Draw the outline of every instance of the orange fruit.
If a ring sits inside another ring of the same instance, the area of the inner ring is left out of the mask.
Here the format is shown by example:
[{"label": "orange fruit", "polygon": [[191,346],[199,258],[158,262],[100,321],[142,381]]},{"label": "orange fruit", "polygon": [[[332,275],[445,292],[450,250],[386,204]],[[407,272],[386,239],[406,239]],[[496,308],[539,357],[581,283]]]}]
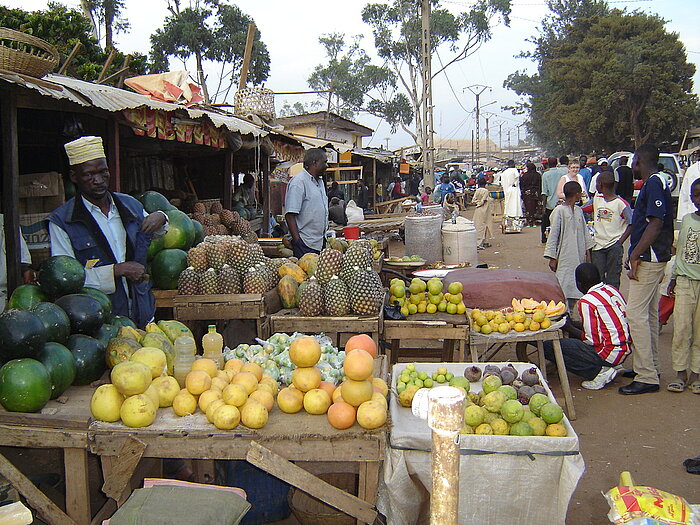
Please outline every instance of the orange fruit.
[{"label": "orange fruit", "polygon": [[347,353],[344,363],[344,369],[346,377],[352,380],[359,381],[366,380],[372,375],[374,368],[374,359],[366,350],[358,349]]},{"label": "orange fruit", "polygon": [[377,346],[373,339],[368,334],[359,334],[349,338],[345,346],[345,350],[346,354],[355,349],[362,349],[366,351],[374,358],[376,358],[378,354]]},{"label": "orange fruit", "polygon": [[314,366],[319,361],[321,354],[321,347],[314,337],[307,336],[305,337],[301,337],[292,341],[289,351],[290,360],[298,367],[302,368]]},{"label": "orange fruit", "polygon": [[325,390],[319,389],[313,389],[305,393],[303,404],[304,404],[304,408],[309,414],[318,415],[326,413],[331,404],[331,398]]},{"label": "orange fruit", "polygon": [[295,413],[300,411],[303,406],[304,393],[297,389],[288,387],[281,390],[277,396],[277,404],[281,411],[288,413]]},{"label": "orange fruit", "polygon": [[249,395],[256,390],[258,383],[256,377],[253,373],[249,372],[245,372],[241,371],[233,378],[231,384],[239,384],[243,385],[246,389]]},{"label": "orange fruit", "polygon": [[241,384],[231,384],[224,389],[222,393],[222,398],[225,402],[227,404],[239,407],[243,405],[247,401],[248,397],[248,393],[246,387]]},{"label": "orange fruit", "polygon": [[262,379],[263,371],[262,367],[255,363],[245,363],[241,368],[239,372],[249,372],[253,374],[258,382]]},{"label": "orange fruit", "polygon": [[185,381],[186,388],[192,395],[199,395],[211,388],[211,377],[205,370],[193,370],[187,374]]},{"label": "orange fruit", "polygon": [[348,378],[341,386],[341,396],[343,400],[355,407],[371,399],[374,392],[373,387],[371,382],[366,380],[362,381],[356,381]]},{"label": "orange fruit", "polygon": [[332,399],[334,391],[336,390],[336,386],[333,383],[325,381],[322,381],[319,386],[318,388],[319,388],[326,391],[331,399]]},{"label": "orange fruit", "polygon": [[218,399],[222,399],[222,395],[221,391],[211,389],[206,391],[201,394],[198,401],[198,405],[201,411],[206,413],[208,407],[210,403]]},{"label": "orange fruit", "polygon": [[294,369],[292,373],[292,384],[300,391],[305,392],[319,387],[321,382],[321,373],[319,369],[313,366],[311,367],[302,367]]},{"label": "orange fruit", "polygon": [[180,417],[192,414],[197,410],[197,399],[192,394],[185,390],[176,395],[173,401],[172,407],[175,414]]},{"label": "orange fruit", "polygon": [[356,419],[356,409],[351,405],[341,400],[330,406],[327,413],[327,417],[330,424],[337,429],[346,429],[352,426]]},{"label": "orange fruit", "polygon": [[262,404],[254,400],[249,400],[241,409],[241,422],[246,426],[253,429],[258,429],[263,427],[267,422],[269,417],[268,412]]},{"label": "orange fruit", "polygon": [[381,403],[374,401],[369,401],[361,404],[357,410],[357,420],[359,425],[366,429],[375,429],[381,427],[386,422],[387,416],[387,409]]},{"label": "orange fruit", "polygon": [[380,393],[385,397],[388,395],[388,386],[385,381],[380,378],[373,377],[369,379],[372,382],[374,390]]},{"label": "orange fruit", "polygon": [[268,391],[262,390],[257,390],[250,394],[249,399],[253,399],[261,403],[265,407],[268,412],[274,407],[274,397]]},{"label": "orange fruit", "polygon": [[239,372],[242,367],[245,363],[242,360],[234,358],[229,360],[225,362],[224,370],[230,370],[235,372]]}]

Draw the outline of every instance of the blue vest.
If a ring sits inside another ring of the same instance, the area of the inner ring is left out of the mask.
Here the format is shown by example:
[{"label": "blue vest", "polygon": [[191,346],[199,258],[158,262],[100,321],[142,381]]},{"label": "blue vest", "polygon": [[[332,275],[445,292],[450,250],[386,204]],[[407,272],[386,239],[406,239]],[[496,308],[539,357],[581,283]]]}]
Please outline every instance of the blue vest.
[{"label": "blue vest", "polygon": [[[89,260],[98,260],[97,267],[118,263],[106,238],[93,217],[85,206],[81,197],[77,195],[55,210],[47,218],[47,222],[53,223],[65,231],[70,238],[75,257],[84,267]],[[118,211],[126,233],[126,261],[135,261],[147,266],[147,250],[153,235],[139,231],[143,220],[143,207],[136,199],[128,195],[119,193],[110,193]],[[127,279],[129,298],[118,279],[115,292],[110,297],[114,314],[128,317],[134,321],[139,328],[143,328],[153,317],[155,310],[155,300],[151,290],[150,281],[135,283]]]}]

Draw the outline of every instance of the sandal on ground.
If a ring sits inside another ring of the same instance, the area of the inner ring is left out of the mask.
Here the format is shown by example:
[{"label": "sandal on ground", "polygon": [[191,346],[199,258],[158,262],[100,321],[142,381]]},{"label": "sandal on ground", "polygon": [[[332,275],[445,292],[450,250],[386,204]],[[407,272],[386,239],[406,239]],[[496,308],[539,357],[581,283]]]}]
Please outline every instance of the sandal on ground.
[{"label": "sandal on ground", "polygon": [[692,393],[695,394],[700,394],[700,381],[694,381],[689,387]]},{"label": "sandal on ground", "polygon": [[[681,380],[674,380],[667,385],[666,389],[670,392],[674,392],[679,393],[684,391],[686,387],[686,383]],[[697,382],[698,389],[698,393],[700,393],[700,381]]]}]

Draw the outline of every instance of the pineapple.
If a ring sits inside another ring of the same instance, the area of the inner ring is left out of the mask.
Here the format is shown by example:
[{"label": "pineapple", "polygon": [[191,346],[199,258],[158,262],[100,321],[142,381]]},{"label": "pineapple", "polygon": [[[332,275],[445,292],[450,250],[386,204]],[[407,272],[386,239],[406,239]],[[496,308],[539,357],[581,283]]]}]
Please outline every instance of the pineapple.
[{"label": "pineapple", "polygon": [[340,316],[348,314],[350,310],[349,290],[343,281],[338,276],[333,276],[324,289],[324,300],[326,313],[331,316]]},{"label": "pineapple", "polygon": [[201,274],[191,266],[181,272],[178,281],[178,293],[182,295],[195,295],[200,293]]},{"label": "pineapple", "polygon": [[228,245],[228,256],[227,258],[228,264],[235,268],[241,275],[245,275],[248,269],[253,266],[251,254],[252,249],[250,245],[240,240],[236,240]]},{"label": "pineapple", "polygon": [[245,274],[243,280],[243,292],[247,294],[263,294],[268,290],[267,286],[267,282],[264,275],[259,271],[259,267],[251,267]]},{"label": "pineapple", "polygon": [[251,263],[254,264],[266,263],[268,259],[264,254],[262,247],[258,244],[249,244],[250,248],[251,258]]},{"label": "pineapple", "polygon": [[239,273],[233,268],[225,263],[219,272],[220,293],[227,294],[237,294],[241,293],[241,279]]},{"label": "pineapple", "polygon": [[206,216],[205,213],[202,213],[197,212],[193,213],[191,218],[196,221],[203,225],[204,225],[204,220]]},{"label": "pineapple", "polygon": [[213,295],[219,293],[219,279],[216,271],[212,268],[207,269],[201,277],[201,293],[207,295]]},{"label": "pineapple", "polygon": [[206,214],[206,207],[204,203],[198,201],[194,204],[193,209],[193,214],[202,214],[202,215]]},{"label": "pineapple", "polygon": [[245,241],[251,244],[257,244],[258,242],[258,238],[256,233],[251,230],[244,234],[243,237]]},{"label": "pineapple", "polygon": [[223,209],[221,202],[217,200],[211,204],[210,211],[211,214],[219,214]]},{"label": "pineapple", "polygon": [[312,317],[322,315],[324,311],[323,298],[323,289],[315,277],[311,277],[308,282],[308,284],[302,291],[300,295],[299,304],[300,314],[303,316]]},{"label": "pineapple", "polygon": [[380,312],[384,299],[384,289],[378,275],[369,268],[354,273],[350,278],[348,285],[351,307],[354,312],[360,315],[376,315]]},{"label": "pineapple", "polygon": [[264,280],[266,288],[265,292],[273,288],[277,285],[278,279],[278,273],[271,271],[273,270],[263,263],[258,263],[255,267],[257,272],[261,275]]},{"label": "pineapple", "polygon": [[362,245],[355,243],[348,248],[343,257],[342,270],[343,274],[349,273],[354,267],[365,268],[372,266],[373,258],[371,252]]},{"label": "pineapple", "polygon": [[219,242],[207,242],[207,258],[209,266],[215,270],[220,270],[227,261],[227,251],[225,243]]},{"label": "pineapple", "polygon": [[219,213],[220,220],[221,224],[225,225],[226,227],[231,228],[232,224],[233,224],[234,216],[232,211],[226,209],[222,209]]},{"label": "pineapple", "polygon": [[323,286],[327,285],[333,276],[340,274],[343,264],[343,255],[340,251],[330,248],[325,248],[319,255],[317,272],[315,274],[321,285]]},{"label": "pineapple", "polygon": [[192,248],[188,251],[187,257],[188,265],[194,268],[198,272],[204,272],[208,266],[207,251],[206,247],[201,244],[197,246]]}]

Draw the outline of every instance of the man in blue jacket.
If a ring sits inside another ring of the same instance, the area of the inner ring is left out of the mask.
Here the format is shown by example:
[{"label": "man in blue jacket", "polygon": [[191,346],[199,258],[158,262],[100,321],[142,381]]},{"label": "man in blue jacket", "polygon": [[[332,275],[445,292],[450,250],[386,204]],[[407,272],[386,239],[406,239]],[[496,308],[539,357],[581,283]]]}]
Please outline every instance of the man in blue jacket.
[{"label": "man in blue jacket", "polygon": [[101,137],[85,136],[64,145],[71,168],[69,175],[77,190],[76,195],[51,213],[47,218],[50,237],[52,256],[66,255],[76,258],[86,269],[85,286],[97,288],[109,295],[112,302],[113,313],[131,318],[141,329],[153,318],[155,302],[145,270],[147,249],[153,236],[165,233],[167,226],[167,216],[162,212],[146,214],[141,204],[132,196],[108,191],[110,175],[105,156]]}]

